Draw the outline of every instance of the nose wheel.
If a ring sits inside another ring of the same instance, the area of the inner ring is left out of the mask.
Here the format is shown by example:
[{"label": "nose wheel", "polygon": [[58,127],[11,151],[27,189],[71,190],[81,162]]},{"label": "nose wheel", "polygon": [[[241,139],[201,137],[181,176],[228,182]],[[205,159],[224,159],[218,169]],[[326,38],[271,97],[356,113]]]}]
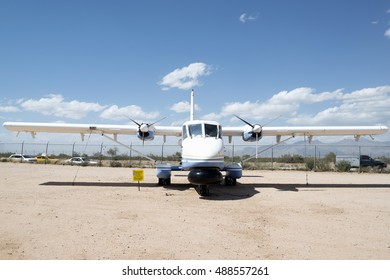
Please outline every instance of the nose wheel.
[{"label": "nose wheel", "polygon": [[203,197],[204,196],[209,196],[210,194],[209,186],[207,185],[197,185],[195,188],[198,194]]}]

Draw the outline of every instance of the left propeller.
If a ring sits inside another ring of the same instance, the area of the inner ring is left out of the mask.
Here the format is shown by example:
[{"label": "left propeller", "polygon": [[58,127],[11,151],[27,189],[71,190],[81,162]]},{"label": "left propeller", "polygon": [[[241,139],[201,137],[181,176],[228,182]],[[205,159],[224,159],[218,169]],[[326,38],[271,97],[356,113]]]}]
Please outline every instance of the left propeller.
[{"label": "left propeller", "polygon": [[130,118],[129,119],[138,126],[138,130],[137,133],[138,138],[142,140],[144,144],[144,141],[149,141],[154,139],[154,132],[153,125],[163,120],[168,117],[164,117],[159,120],[152,123],[140,123]]}]

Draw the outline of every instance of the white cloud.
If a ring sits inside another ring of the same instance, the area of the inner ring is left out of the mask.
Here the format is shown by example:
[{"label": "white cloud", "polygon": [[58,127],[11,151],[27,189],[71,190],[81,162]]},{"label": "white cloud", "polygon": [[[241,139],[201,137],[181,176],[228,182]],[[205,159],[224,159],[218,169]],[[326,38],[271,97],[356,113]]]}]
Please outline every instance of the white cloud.
[{"label": "white cloud", "polygon": [[42,98],[38,100],[31,99],[24,101],[20,102],[20,106],[27,111],[31,111],[40,113],[44,115],[53,115],[59,117],[65,117],[75,119],[80,119],[86,116],[90,112],[98,112],[104,109],[106,107],[100,105],[97,103],[92,103],[82,102],[74,100],[69,102],[64,101],[63,95],[57,95],[53,94],[46,97]]},{"label": "white cloud", "polygon": [[20,109],[14,106],[0,106],[0,112],[5,113],[11,113],[20,112]]},{"label": "white cloud", "polygon": [[[170,109],[171,110],[177,113],[191,112],[190,111],[190,103],[187,101],[183,101],[176,103],[171,106]],[[200,109],[200,108],[196,103],[195,105],[195,111],[199,111]]]},{"label": "white cloud", "polygon": [[385,31],[384,36],[390,39],[390,28]]},{"label": "white cloud", "polygon": [[[347,93],[340,89],[330,92],[324,92],[316,93],[314,89],[310,88],[299,88],[288,91],[279,92],[263,102],[257,101],[236,102],[226,103],[222,108],[219,113],[212,113],[203,117],[217,120],[223,118],[229,118],[236,121],[232,114],[235,114],[249,121],[255,121],[260,123],[264,123],[279,116],[285,119],[288,118],[287,122],[294,125],[371,125],[380,124],[389,125],[390,113],[390,86],[381,86],[383,87],[366,88]],[[314,105],[318,108],[316,113],[309,113],[307,109],[313,111]]]},{"label": "white cloud", "polygon": [[390,86],[382,86],[384,87],[367,88],[348,93],[344,93],[333,100],[338,102],[337,106],[327,108],[311,116],[306,116],[300,115],[295,118],[290,119],[288,123],[296,124],[325,125],[359,125],[388,124],[388,120],[390,117],[390,111],[387,109],[390,108]]},{"label": "white cloud", "polygon": [[159,113],[157,112],[144,112],[141,107],[136,105],[132,105],[124,107],[119,108],[117,105],[112,105],[112,106],[103,111],[100,115],[100,117],[104,119],[121,120],[127,119],[128,120],[129,118],[142,121],[145,120],[152,120],[156,119],[159,115]]},{"label": "white cloud", "polygon": [[249,101],[243,102],[234,102],[225,104],[220,112],[219,117],[231,116],[235,114],[243,118],[247,118],[261,120],[269,120],[278,116],[282,116],[287,118],[296,116],[301,105],[302,104],[310,104],[322,102],[329,100],[340,98],[341,94],[341,90],[337,90],[333,92],[325,92],[317,94],[314,89],[301,87],[290,91],[283,91],[274,95],[269,99],[263,102],[258,101],[254,102]]},{"label": "white cloud", "polygon": [[239,19],[242,23],[246,23],[248,21],[254,21],[258,18],[258,14],[253,14],[249,15],[245,13],[244,13],[240,15]]},{"label": "white cloud", "polygon": [[178,68],[166,75],[162,79],[159,83],[162,87],[163,90],[168,90],[171,88],[176,88],[184,90],[187,90],[200,85],[199,77],[206,76],[211,74],[211,66],[200,62],[196,62],[198,63],[193,63],[186,66],[182,68]]},{"label": "white cloud", "polygon": [[304,103],[308,104],[320,102],[337,98],[341,96],[342,94],[340,89],[333,92],[325,92],[316,94],[314,89],[301,87],[303,88],[298,88],[291,91],[284,91],[280,92],[272,97],[269,101],[269,103],[273,104]]}]

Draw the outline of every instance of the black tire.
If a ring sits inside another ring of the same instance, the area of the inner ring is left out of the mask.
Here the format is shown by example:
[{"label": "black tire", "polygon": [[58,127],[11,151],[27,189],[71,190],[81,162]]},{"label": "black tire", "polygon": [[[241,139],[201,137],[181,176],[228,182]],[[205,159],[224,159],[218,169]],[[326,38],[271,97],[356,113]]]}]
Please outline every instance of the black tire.
[{"label": "black tire", "polygon": [[210,194],[209,186],[207,185],[199,185],[195,187],[196,190],[199,195],[203,197],[211,195]]}]

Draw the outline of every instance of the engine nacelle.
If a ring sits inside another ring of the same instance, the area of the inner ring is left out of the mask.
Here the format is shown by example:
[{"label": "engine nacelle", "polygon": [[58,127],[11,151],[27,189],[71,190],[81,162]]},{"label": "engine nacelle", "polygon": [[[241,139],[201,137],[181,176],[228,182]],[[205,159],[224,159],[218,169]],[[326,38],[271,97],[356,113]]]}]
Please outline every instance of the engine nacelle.
[{"label": "engine nacelle", "polygon": [[154,131],[150,130],[146,131],[148,132],[143,132],[139,130],[137,132],[137,137],[141,140],[146,141],[150,141],[154,139],[155,135]]},{"label": "engine nacelle", "polygon": [[262,132],[258,133],[256,133],[251,131],[249,132],[244,132],[242,135],[242,139],[247,142],[254,142],[260,140],[262,137]]}]

